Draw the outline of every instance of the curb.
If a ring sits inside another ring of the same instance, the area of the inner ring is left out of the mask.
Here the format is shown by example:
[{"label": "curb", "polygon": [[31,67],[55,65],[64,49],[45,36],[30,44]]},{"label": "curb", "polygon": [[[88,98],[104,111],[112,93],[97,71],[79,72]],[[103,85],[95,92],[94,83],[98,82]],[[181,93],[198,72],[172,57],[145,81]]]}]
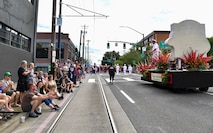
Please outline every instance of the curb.
[{"label": "curb", "polygon": [[121,133],[127,132],[130,133],[137,133],[136,129],[134,127],[124,111],[119,103],[112,92],[107,83],[100,75],[100,79],[102,83],[106,96],[106,97],[108,101],[109,106],[115,122],[118,132]]}]

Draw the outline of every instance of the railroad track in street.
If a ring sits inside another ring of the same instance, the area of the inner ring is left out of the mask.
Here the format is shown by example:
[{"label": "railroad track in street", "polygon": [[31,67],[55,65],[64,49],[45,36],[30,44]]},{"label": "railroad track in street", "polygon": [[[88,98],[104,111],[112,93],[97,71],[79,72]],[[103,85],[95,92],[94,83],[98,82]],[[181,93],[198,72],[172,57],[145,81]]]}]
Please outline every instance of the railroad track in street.
[{"label": "railroad track in street", "polygon": [[[102,100],[105,103],[101,103],[104,105],[105,111],[109,121],[111,127],[110,131],[114,132],[112,133],[116,133],[118,132],[117,129],[115,122],[110,109],[109,106],[104,90],[101,82],[100,77],[99,75],[95,75],[95,79],[93,76],[93,78],[88,80],[88,82],[95,82],[93,83],[98,84],[98,88],[100,89]],[[67,110],[69,110],[69,105],[70,105],[72,101],[79,92],[80,89],[86,89],[84,88],[81,88],[77,89],[77,90],[72,97],[70,97],[66,104],[63,107],[60,111],[60,112],[56,118],[49,127],[46,132],[47,133],[52,133],[56,132],[56,128],[58,127],[60,122],[65,120],[66,118],[67,120],[67,116],[65,115]],[[85,119],[87,119],[86,117]],[[71,128],[70,130],[72,130]]]}]

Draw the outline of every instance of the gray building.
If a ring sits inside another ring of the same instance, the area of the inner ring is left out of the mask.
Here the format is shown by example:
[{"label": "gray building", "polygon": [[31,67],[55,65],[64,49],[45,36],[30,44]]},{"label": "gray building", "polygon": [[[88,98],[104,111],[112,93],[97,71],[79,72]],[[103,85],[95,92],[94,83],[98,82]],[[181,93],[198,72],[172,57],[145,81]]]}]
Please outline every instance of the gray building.
[{"label": "gray building", "polygon": [[21,61],[23,60],[27,60],[29,62],[34,62],[35,52],[35,48],[36,30],[37,24],[38,4],[38,0],[0,0],[0,62],[1,60],[0,67],[0,77],[2,77],[3,79],[4,72],[9,71],[13,74],[12,79],[16,82],[18,78],[17,71]]}]

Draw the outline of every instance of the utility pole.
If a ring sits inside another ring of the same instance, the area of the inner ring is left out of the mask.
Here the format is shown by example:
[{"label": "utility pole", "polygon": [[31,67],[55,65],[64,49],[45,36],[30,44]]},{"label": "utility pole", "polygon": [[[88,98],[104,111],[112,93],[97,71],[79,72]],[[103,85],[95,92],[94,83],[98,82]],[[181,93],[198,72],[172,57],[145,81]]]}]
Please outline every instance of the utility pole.
[{"label": "utility pole", "polygon": [[53,5],[52,12],[52,30],[51,45],[51,55],[50,59],[51,67],[51,74],[53,74],[53,78],[54,80],[56,75],[55,74],[54,68],[55,70],[55,58],[56,54],[55,47],[56,35],[55,31],[56,19],[56,0],[53,0],[53,4],[52,7]]},{"label": "utility pole", "polygon": [[62,18],[61,16],[62,12],[62,0],[60,0],[59,7],[59,12],[58,25],[58,47],[56,48],[59,48],[59,58],[58,56],[59,59],[59,63],[61,63],[61,32]]},{"label": "utility pole", "polygon": [[85,58],[84,60],[85,47],[85,34],[87,33],[86,30],[87,26],[84,25],[83,28],[83,42],[82,55],[82,62],[84,65],[85,61],[84,63]]},{"label": "utility pole", "polygon": [[87,47],[88,45],[87,50],[87,59],[89,63],[89,44],[90,40],[87,40]]},{"label": "utility pole", "polygon": [[81,39],[82,39],[82,35],[83,31],[81,29],[80,33],[80,42],[79,49],[78,58],[78,62],[80,62],[81,52],[81,47],[82,43],[81,45],[82,40]]}]

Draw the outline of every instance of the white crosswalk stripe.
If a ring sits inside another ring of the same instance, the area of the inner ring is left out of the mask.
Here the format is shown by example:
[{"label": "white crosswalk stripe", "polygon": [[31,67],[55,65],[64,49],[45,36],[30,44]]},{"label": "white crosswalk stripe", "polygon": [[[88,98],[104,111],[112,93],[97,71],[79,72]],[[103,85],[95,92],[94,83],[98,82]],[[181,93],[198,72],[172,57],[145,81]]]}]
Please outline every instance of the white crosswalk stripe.
[{"label": "white crosswalk stripe", "polygon": [[[120,82],[132,81],[136,81],[136,80],[129,78],[124,78],[120,79],[116,79],[112,82]],[[109,82],[110,82],[110,79],[109,78],[105,78],[106,81]],[[122,80],[123,80],[124,81],[122,81]]]},{"label": "white crosswalk stripe", "polygon": [[128,78],[122,78],[128,81],[136,81],[134,79]]},{"label": "white crosswalk stripe", "polygon": [[88,83],[94,83],[95,81],[95,79],[90,79],[89,78]]}]

